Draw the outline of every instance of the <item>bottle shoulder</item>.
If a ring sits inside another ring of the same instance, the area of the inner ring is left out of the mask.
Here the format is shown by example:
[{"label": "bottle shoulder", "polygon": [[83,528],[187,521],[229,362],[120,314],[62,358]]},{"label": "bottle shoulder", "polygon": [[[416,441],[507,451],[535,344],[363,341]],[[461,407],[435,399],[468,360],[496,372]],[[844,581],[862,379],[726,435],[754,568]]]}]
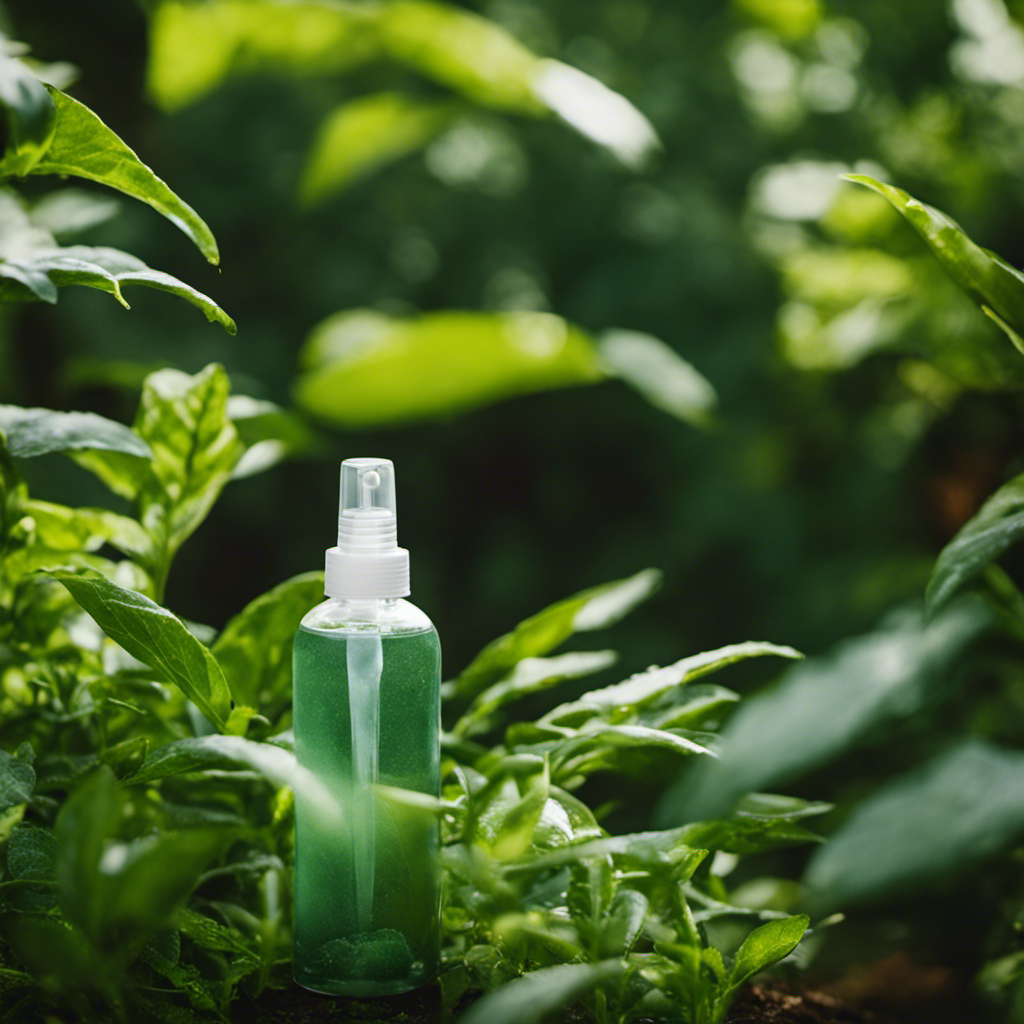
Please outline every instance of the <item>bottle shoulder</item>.
[{"label": "bottle shoulder", "polygon": [[356,634],[370,633],[388,635],[420,633],[434,630],[433,623],[423,611],[405,599],[354,600],[339,598],[330,598],[310,610],[302,619],[300,628],[311,631],[330,633],[334,635],[351,633]]}]

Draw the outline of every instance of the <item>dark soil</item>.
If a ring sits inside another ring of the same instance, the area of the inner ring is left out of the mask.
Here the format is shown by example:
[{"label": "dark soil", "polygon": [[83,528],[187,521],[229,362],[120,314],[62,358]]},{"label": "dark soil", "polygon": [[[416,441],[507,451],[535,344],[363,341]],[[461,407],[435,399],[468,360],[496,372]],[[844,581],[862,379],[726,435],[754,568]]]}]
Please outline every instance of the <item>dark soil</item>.
[{"label": "dark soil", "polygon": [[[968,1000],[963,980],[948,968],[921,966],[900,952],[868,965],[855,968],[836,980],[812,990],[779,981],[747,987],[739,994],[726,1020],[726,1024],[966,1024],[985,1020],[983,1011]],[[453,1024],[453,1017],[442,1012],[440,986],[436,983],[408,994],[384,999],[348,999],[317,995],[294,985],[286,990],[266,990],[257,1001],[243,1000],[234,1007],[233,1024],[433,1024]],[[562,1024],[578,1024],[583,1018],[569,1011]]]}]

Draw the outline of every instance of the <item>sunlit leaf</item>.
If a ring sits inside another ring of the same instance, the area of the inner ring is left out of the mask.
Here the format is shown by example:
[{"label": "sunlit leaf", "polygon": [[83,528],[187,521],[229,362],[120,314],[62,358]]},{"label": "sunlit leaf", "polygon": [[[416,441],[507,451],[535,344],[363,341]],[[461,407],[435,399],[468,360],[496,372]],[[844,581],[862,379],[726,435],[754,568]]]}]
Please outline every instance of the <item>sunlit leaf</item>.
[{"label": "sunlit leaf", "polygon": [[988,307],[997,315],[994,322],[1001,324],[1004,320],[1011,328],[1010,338],[1016,344],[1014,332],[1024,331],[1024,275],[997,255],[975,244],[954,221],[943,212],[916,199],[903,190],[865,175],[847,175],[849,180],[869,187],[887,199],[919,233],[952,279],[982,308]]},{"label": "sunlit leaf", "polygon": [[617,655],[612,651],[574,652],[549,658],[529,657],[518,661],[506,677],[480,693],[453,728],[455,735],[472,736],[486,731],[492,726],[494,713],[508,703],[557,684],[567,679],[577,678],[603,670],[615,662]]},{"label": "sunlit leaf", "polygon": [[231,694],[222,671],[210,651],[192,635],[181,620],[143,595],[131,590],[126,590],[103,578],[87,577],[64,571],[56,571],[51,574],[64,585],[81,607],[93,617],[107,635],[132,655],[161,674],[164,679],[175,684],[192,700],[217,728],[224,729],[231,709]]},{"label": "sunlit leaf", "polygon": [[287,580],[255,599],[230,620],[212,647],[212,651],[223,671],[231,689],[238,699],[265,713],[278,711],[290,700],[292,642],[302,617],[324,597],[323,572],[311,572]]},{"label": "sunlit leaf", "polygon": [[736,989],[750,978],[786,957],[796,948],[808,926],[809,920],[808,916],[800,915],[766,923],[755,929],[744,941],[735,954],[729,978],[730,989]]},{"label": "sunlit leaf", "polygon": [[210,229],[192,208],[185,203],[94,113],[82,104],[53,87],[46,87],[56,107],[56,126],[51,144],[41,159],[30,168],[30,173],[81,177],[112,187],[153,207],[190,237],[210,263],[219,263],[217,244]]},{"label": "sunlit leaf", "polygon": [[244,449],[226,409],[231,384],[221,366],[212,364],[193,376],[171,369],[157,371],[146,379],[134,429],[153,447],[153,462],[141,481],[137,496],[139,516],[144,526],[163,545],[167,561],[199,525],[229,479]]},{"label": "sunlit leaf", "polygon": [[316,327],[302,352],[305,371],[295,383],[296,400],[303,409],[328,422],[347,427],[379,425],[449,415],[520,394],[597,382],[603,375],[590,338],[560,318],[547,313],[433,313],[414,318],[396,318],[369,311],[351,311],[334,315]]},{"label": "sunlit leaf", "polygon": [[598,344],[599,355],[615,374],[635,388],[653,405],[693,425],[708,426],[717,404],[717,395],[711,384],[689,363],[663,342],[653,336],[633,331],[609,331],[601,337]]},{"label": "sunlit leaf", "polygon": [[149,459],[153,454],[148,444],[128,427],[95,414],[84,412],[61,412],[45,409],[0,405],[0,431],[5,435],[7,450],[15,457],[29,458],[54,452],[87,449],[98,449],[121,453],[139,459]]},{"label": "sunlit leaf", "polygon": [[166,110],[179,109],[222,84],[228,76],[265,71],[287,72],[304,76],[336,73],[362,63],[377,53],[379,48],[372,22],[373,10],[367,5],[305,0],[282,3],[277,0],[218,0],[201,4],[169,2],[159,4],[151,20],[151,52],[148,87],[151,97]]},{"label": "sunlit leaf", "polygon": [[451,103],[422,100],[403,93],[387,92],[353,99],[328,116],[322,124],[309,156],[300,188],[303,200],[309,204],[316,204],[343,190],[355,180],[418,149],[450,123],[456,109]]},{"label": "sunlit leaf", "polygon": [[74,509],[52,503],[31,499],[24,504],[24,511],[34,519],[38,541],[52,550],[76,550],[95,551],[107,542],[129,556],[148,556],[151,544],[149,536],[136,520],[101,508],[82,508]]},{"label": "sunlit leaf", "polygon": [[451,684],[451,691],[455,695],[467,697],[476,695],[500,679],[522,659],[546,654],[577,632],[601,629],[612,625],[653,594],[660,584],[661,576],[657,570],[648,569],[628,578],[588,589],[554,604],[516,626],[514,630],[489,643]]}]

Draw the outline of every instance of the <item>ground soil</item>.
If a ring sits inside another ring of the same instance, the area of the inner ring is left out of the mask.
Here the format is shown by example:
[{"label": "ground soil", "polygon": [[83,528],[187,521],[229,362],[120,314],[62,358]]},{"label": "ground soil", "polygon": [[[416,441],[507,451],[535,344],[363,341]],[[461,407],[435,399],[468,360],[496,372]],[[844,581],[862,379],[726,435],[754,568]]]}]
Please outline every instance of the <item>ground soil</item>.
[{"label": "ground soil", "polygon": [[[980,1007],[971,1004],[963,980],[948,968],[923,966],[900,953],[851,970],[839,978],[810,989],[779,981],[744,988],[734,1003],[724,1024],[970,1024],[986,1019]],[[317,995],[295,986],[284,990],[266,990],[257,1001],[243,1001],[234,1008],[233,1024],[438,1024],[452,1024],[453,1017],[443,1015],[438,984],[402,996],[376,1000],[343,999]],[[584,1018],[570,1012],[562,1024],[582,1024]]]}]

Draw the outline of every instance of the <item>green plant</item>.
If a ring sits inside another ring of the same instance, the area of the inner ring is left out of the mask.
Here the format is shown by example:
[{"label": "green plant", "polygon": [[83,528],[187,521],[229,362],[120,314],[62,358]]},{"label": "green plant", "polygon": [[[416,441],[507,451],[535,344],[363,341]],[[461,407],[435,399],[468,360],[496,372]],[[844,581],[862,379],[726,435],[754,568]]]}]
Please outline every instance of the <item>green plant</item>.
[{"label": "green plant", "polygon": [[[296,188],[303,208],[318,207],[373,173],[434,143],[450,151],[450,186],[489,150],[499,116],[562,120],[634,171],[647,167],[661,147],[653,126],[625,97],[573,66],[537,55],[498,23],[456,6],[422,0],[383,0],[371,3],[261,0],[220,0],[199,4],[168,0],[153,7],[147,89],[155,102],[168,112],[180,110],[234,79],[265,73],[300,79],[325,78],[345,99],[325,117]],[[396,317],[374,309],[346,309],[313,326],[301,351],[301,371],[293,390],[298,407],[319,420],[342,428],[363,428],[448,416],[516,395],[618,379],[639,391],[650,403],[691,424],[708,426],[718,401],[713,387],[694,367],[658,338],[639,331],[609,330],[597,337],[555,314],[517,306],[505,312],[446,311]],[[507,141],[511,154],[487,157],[481,173],[495,178],[494,197],[502,195],[501,179],[515,173],[516,146]]]},{"label": "green plant", "polygon": [[[175,551],[204,517],[247,450],[230,413],[228,377],[214,365],[193,377],[166,369],[147,379],[134,430],[90,414],[0,409],[0,684],[0,758],[0,841],[3,851],[0,974],[7,1020],[72,1011],[83,1018],[192,1019],[226,1014],[233,997],[288,982],[292,791],[300,786],[334,814],[333,796],[295,762],[290,743],[290,642],[300,618],[322,595],[322,574],[298,576],[253,601],[219,633],[178,618],[158,603]],[[446,739],[443,800],[387,790],[395,815],[441,814],[444,828],[445,999],[454,1007],[464,994],[528,974],[470,1013],[516,1021],[540,1000],[551,1008],[583,999],[599,1021],[683,1015],[695,1024],[719,1021],[739,983],[792,951],[808,919],[734,905],[706,855],[717,850],[740,855],[815,838],[800,822],[826,808],[793,799],[759,796],[741,803],[730,816],[668,831],[610,836],[578,793],[597,772],[644,779],[685,757],[710,758],[714,724],[737,695],[697,679],[740,660],[767,655],[796,657],[790,648],[752,642],[702,654],[585,693],[530,722],[507,722],[512,702],[609,667],[612,652],[549,653],[576,633],[608,627],[656,590],[658,574],[650,571],[561,600],[489,645],[443,691],[456,716]],[[132,514],[56,505],[29,496],[17,461],[63,451],[132,503]],[[730,969],[702,930],[725,917],[760,924],[737,950]]]},{"label": "green plant", "polygon": [[59,244],[58,239],[104,220],[116,212],[116,206],[88,194],[71,190],[50,194],[31,204],[20,198],[10,185],[36,175],[74,176],[102,184],[148,204],[184,232],[211,264],[219,263],[218,246],[207,224],[186,204],[92,111],[50,82],[67,78],[67,66],[43,66],[23,58],[23,47],[0,35],[0,101],[7,125],[0,173],[0,302],[33,301],[57,302],[58,288],[77,285],[107,292],[128,309],[121,289],[134,284],[172,293],[198,307],[210,321],[219,323],[232,334],[236,324],[212,299],[169,274],[151,269],[135,257],[117,249]]},{"label": "green plant", "polygon": [[[884,742],[898,749],[902,769],[889,776],[875,771],[857,783],[858,796],[830,839],[812,854],[803,879],[810,907],[818,911],[862,907],[970,885],[971,899],[997,921],[975,966],[977,987],[1001,1006],[1008,1020],[1020,1021],[1024,998],[1019,861],[1024,822],[1020,798],[1024,729],[1018,709],[1024,597],[1004,556],[1024,538],[1024,476],[1015,475],[993,493],[944,546],[934,563],[924,596],[924,609],[898,609],[872,634],[844,643],[831,657],[809,660],[788,673],[774,689],[748,699],[724,730],[721,762],[678,783],[663,807],[665,819],[717,813],[752,788],[787,784],[858,749],[878,751]],[[985,313],[961,334],[937,317],[933,337],[903,330],[877,340],[927,364],[932,396],[939,396],[934,416],[962,391],[1020,390],[1024,344],[1024,273],[978,245],[947,214],[876,178],[853,173],[846,178],[881,195],[922,238],[944,272]],[[912,244],[902,256],[885,257],[908,270],[887,303],[917,303],[932,266],[919,275],[920,247]],[[995,897],[977,878],[986,871],[1004,881]],[[809,260],[806,269],[820,276],[835,263]],[[827,330],[814,341],[826,361],[830,354]]]}]

